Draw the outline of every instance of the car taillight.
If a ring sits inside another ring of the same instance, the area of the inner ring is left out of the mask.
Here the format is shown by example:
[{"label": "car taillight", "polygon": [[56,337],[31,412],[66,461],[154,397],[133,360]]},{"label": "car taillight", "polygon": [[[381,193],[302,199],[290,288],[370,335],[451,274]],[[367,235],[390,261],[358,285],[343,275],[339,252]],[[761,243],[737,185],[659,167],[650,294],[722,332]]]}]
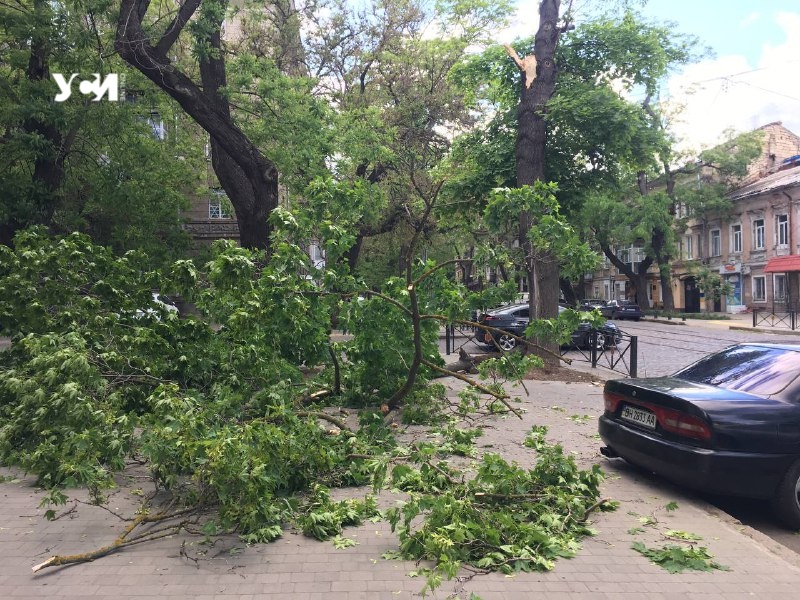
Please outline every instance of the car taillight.
[{"label": "car taillight", "polygon": [[659,422],[665,430],[687,437],[700,440],[707,440],[711,438],[711,430],[707,423],[701,419],[676,410],[666,409],[661,409],[657,414],[657,418]]},{"label": "car taillight", "polygon": [[605,410],[610,413],[615,413],[620,403],[625,397],[617,393],[608,391],[604,391],[604,398]]},{"label": "car taillight", "polygon": [[497,318],[491,315],[483,315],[481,318],[482,321],[491,321],[496,319]]},{"label": "car taillight", "polygon": [[612,392],[604,392],[605,410],[614,413],[621,402],[627,403],[632,406],[644,408],[654,413],[658,423],[662,429],[681,436],[704,441],[709,440],[712,434],[709,424],[701,418],[690,415],[684,412],[655,405],[650,403],[637,400],[633,401],[626,396]]}]

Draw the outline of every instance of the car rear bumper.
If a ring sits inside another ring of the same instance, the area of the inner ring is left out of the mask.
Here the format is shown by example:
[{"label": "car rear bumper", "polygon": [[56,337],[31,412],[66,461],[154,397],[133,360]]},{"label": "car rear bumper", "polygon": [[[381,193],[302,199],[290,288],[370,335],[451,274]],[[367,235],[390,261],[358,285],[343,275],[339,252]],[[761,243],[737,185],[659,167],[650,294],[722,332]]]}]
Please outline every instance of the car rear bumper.
[{"label": "car rear bumper", "polygon": [[764,454],[713,450],[686,445],[654,436],[644,431],[613,420],[604,415],[599,419],[599,432],[604,442],[620,456],[633,464],[650,470],[676,483],[695,489],[717,494],[757,498],[770,498],[774,495],[778,485],[789,467],[798,458],[793,455]]}]

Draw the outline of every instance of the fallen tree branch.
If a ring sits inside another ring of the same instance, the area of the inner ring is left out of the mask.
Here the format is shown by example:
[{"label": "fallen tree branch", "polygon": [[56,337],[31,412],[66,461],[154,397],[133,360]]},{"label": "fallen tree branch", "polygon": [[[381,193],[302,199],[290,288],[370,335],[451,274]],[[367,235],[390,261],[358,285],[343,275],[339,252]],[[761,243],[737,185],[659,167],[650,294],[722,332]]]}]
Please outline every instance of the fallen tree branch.
[{"label": "fallen tree branch", "polygon": [[155,515],[141,514],[135,518],[111,544],[89,552],[71,555],[58,555],[52,556],[43,562],[32,567],[32,572],[36,573],[41,570],[50,567],[90,562],[96,559],[113,553],[132,545],[165,537],[176,534],[181,530],[187,521],[184,521],[158,529],[139,533],[131,538],[131,536],[138,527],[150,524],[161,523],[183,516],[197,510],[196,506],[170,513],[161,512]]},{"label": "fallen tree branch", "polygon": [[427,314],[421,314],[419,320],[429,319],[469,326],[489,332],[504,334],[529,348],[534,348],[541,352],[549,355],[556,359],[568,364],[572,364],[572,359],[566,358],[539,345],[523,337],[516,335],[505,330],[493,327],[480,323],[468,320],[456,319],[451,319],[445,315]]},{"label": "fallen tree branch", "polygon": [[511,406],[507,400],[509,395],[501,394],[485,386],[473,379],[464,375],[447,370],[423,358],[422,364],[436,371],[456,378],[467,383],[483,392],[492,396],[501,402],[514,414],[522,420],[522,415],[518,410]]},{"label": "fallen tree branch", "polygon": [[299,411],[295,414],[299,417],[311,417],[327,421],[334,425],[344,433],[349,436],[353,436],[355,435],[349,428],[346,423],[342,420],[322,412]]}]

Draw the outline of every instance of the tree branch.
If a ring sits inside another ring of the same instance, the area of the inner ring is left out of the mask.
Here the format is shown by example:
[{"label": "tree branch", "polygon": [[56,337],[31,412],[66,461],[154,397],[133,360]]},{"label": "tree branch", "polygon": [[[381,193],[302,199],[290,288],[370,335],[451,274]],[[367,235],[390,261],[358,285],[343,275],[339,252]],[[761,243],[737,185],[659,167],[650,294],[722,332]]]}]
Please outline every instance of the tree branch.
[{"label": "tree branch", "polygon": [[501,402],[514,414],[522,420],[522,414],[508,403],[508,396],[494,391],[475,380],[465,375],[447,370],[424,358],[421,359],[422,364],[436,371],[456,378],[469,384],[479,390],[494,397]]},{"label": "tree branch", "polygon": [[166,57],[168,52],[177,40],[183,29],[197,9],[201,5],[201,0],[184,0],[178,12],[155,47],[155,49],[161,56]]}]

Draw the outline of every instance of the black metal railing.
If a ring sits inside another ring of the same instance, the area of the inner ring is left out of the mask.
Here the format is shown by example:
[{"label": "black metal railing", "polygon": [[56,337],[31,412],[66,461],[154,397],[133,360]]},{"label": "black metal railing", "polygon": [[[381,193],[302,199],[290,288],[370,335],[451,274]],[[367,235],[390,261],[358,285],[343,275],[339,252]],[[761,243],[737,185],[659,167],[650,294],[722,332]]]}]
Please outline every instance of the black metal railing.
[{"label": "black metal railing", "polygon": [[[562,348],[561,354],[573,360],[591,363],[592,368],[602,367],[614,371],[624,373],[631,377],[637,377],[638,367],[638,337],[626,333],[620,330],[615,339],[609,340],[607,333],[594,329],[589,334],[589,348],[580,348],[573,346]],[[603,344],[598,343],[598,335],[602,335],[605,339]]]},{"label": "black metal railing", "polygon": [[[613,339],[609,339],[609,333],[594,329],[589,332],[589,347],[566,346],[561,348],[560,354],[572,360],[590,363],[592,368],[602,367],[610,370],[624,373],[631,377],[637,377],[638,363],[638,337],[631,335],[619,330]],[[477,332],[471,327],[458,327],[448,324],[445,328],[445,354],[449,355],[456,350],[456,338],[474,339]],[[603,343],[598,343],[598,336],[601,332],[603,336]]]},{"label": "black metal railing", "polygon": [[770,310],[762,310],[754,309],[752,313],[753,321],[753,327],[787,327],[794,331],[797,324],[797,311],[793,310],[776,310],[775,306]]}]

